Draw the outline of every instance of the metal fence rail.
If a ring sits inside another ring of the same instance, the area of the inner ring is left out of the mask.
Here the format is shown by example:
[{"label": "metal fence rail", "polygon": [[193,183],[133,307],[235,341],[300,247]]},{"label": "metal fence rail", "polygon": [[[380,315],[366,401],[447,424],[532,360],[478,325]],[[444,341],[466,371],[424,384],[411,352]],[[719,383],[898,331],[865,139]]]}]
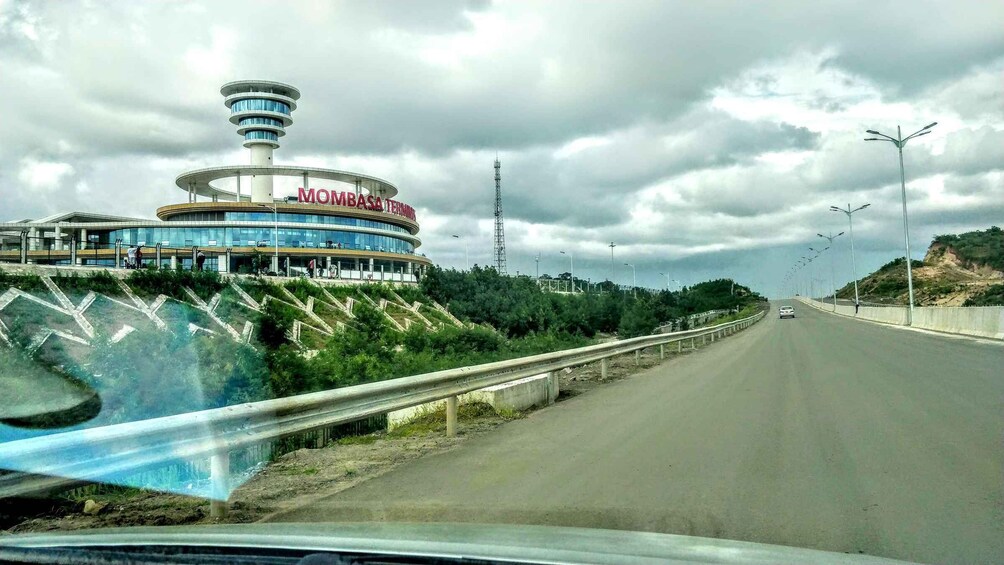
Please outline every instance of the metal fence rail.
[{"label": "metal fence rail", "polygon": [[713,340],[751,326],[766,314],[762,311],[747,318],[700,329],[640,337],[567,350],[288,397],[8,442],[0,445],[0,461],[30,461],[33,474],[18,472],[0,476],[0,498],[57,490],[116,473],[140,472],[183,459],[210,458],[213,478],[213,515],[225,515],[229,484],[229,453],[255,444],[439,400],[447,399],[447,433],[456,429],[456,398],[461,394],[531,376],[598,361],[605,376],[609,358],[659,345],[662,357],[668,344],[677,343],[680,350],[686,341],[696,348],[696,340]]}]

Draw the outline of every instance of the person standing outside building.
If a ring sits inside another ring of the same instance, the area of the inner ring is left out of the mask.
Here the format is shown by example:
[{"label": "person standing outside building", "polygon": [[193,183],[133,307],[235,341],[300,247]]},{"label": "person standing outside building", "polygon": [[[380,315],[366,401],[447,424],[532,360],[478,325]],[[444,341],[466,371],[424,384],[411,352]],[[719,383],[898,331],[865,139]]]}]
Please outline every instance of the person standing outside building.
[{"label": "person standing outside building", "polygon": [[308,263],[308,277],[310,278],[314,278],[316,262],[315,259],[310,259]]},{"label": "person standing outside building", "polygon": [[126,262],[125,268],[128,269],[134,268],[136,259],[136,247],[131,244],[127,251]]},{"label": "person standing outside building", "polygon": [[137,245],[135,255],[135,268],[140,269],[143,267],[142,258],[142,247]]},{"label": "person standing outside building", "polygon": [[206,258],[205,254],[200,250],[197,254],[196,258],[197,270],[202,272]]}]

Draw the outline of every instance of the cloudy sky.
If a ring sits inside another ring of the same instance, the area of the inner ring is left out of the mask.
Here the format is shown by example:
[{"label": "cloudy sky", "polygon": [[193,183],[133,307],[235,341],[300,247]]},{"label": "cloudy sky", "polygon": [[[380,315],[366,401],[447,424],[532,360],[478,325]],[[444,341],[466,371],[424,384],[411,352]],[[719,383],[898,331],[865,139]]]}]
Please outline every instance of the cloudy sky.
[{"label": "cloudy sky", "polygon": [[[34,218],[72,209],[151,218],[157,206],[186,200],[172,179],[186,169],[248,161],[219,94],[219,85],[235,79],[260,78],[292,83],[304,93],[275,161],[358,171],[390,180],[418,211],[424,252],[440,265],[464,267],[465,250],[452,233],[467,240],[471,263],[487,264],[492,258],[495,154],[502,162],[509,271],[534,274],[539,253],[541,274],[566,272],[572,253],[577,276],[598,281],[611,276],[610,242],[615,242],[613,276],[629,284],[634,263],[639,285],[662,287],[665,273],[685,284],[728,275],[773,295],[792,262],[822,241],[816,234],[846,230],[846,216],[828,211],[829,205],[872,205],[855,217],[855,245],[862,275],[903,252],[898,160],[892,144],[863,142],[865,128],[907,134],[937,120],[933,133],[909,143],[905,155],[914,256],[920,258],[933,235],[1004,224],[1004,3],[980,1],[756,2],[330,2],[177,1],[165,2],[28,2],[0,0],[0,163],[0,220]],[[851,279],[847,236],[837,239],[833,256],[838,284]]]}]

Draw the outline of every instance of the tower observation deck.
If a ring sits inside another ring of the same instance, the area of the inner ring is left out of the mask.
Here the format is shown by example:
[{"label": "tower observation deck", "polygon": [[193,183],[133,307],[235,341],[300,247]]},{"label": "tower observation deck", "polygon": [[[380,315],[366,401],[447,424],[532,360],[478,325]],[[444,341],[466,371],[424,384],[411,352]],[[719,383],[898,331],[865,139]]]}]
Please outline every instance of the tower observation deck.
[{"label": "tower observation deck", "polygon": [[[294,87],[279,82],[256,80],[242,80],[225,84],[221,89],[226,107],[231,110],[230,122],[237,126],[237,133],[245,138],[243,145],[250,149],[250,162],[253,167],[271,167],[273,163],[273,150],[279,147],[278,139],[285,135],[285,128],[292,124],[291,112],[296,109],[296,102],[300,97],[300,92]],[[273,175],[252,175],[251,184],[251,202],[271,202],[273,198]]]}]

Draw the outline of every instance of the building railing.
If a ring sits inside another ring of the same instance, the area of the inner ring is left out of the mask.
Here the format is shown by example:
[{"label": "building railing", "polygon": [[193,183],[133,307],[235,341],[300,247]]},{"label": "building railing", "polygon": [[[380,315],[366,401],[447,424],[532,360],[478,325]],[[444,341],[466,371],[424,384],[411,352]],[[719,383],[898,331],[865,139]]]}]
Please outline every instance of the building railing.
[{"label": "building railing", "polygon": [[447,399],[447,432],[455,434],[457,396],[472,391],[570,367],[600,361],[602,376],[607,376],[609,358],[634,352],[638,361],[641,350],[659,345],[662,358],[667,345],[676,343],[679,352],[688,340],[690,347],[734,333],[760,320],[766,313],[762,311],[751,317],[701,329],[639,337],[579,348],[294,396],[50,435],[0,444],[0,464],[18,462],[18,468],[30,468],[33,474],[18,472],[0,476],[0,498],[40,492],[50,492],[111,475],[148,470],[181,459],[211,458],[213,515],[225,515],[230,482],[229,470],[230,452],[268,441],[436,401]]}]

